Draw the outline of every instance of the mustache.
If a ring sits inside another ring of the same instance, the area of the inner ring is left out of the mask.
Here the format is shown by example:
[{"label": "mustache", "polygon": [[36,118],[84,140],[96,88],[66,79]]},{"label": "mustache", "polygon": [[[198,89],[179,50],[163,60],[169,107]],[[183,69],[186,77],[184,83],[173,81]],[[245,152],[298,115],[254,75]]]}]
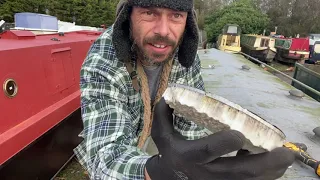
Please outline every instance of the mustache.
[{"label": "mustache", "polygon": [[152,37],[148,37],[143,40],[143,43],[144,45],[149,44],[163,43],[169,46],[173,46],[173,48],[176,44],[176,42],[175,41],[170,39],[170,38],[166,36],[162,36],[158,34],[156,34],[156,35]]}]

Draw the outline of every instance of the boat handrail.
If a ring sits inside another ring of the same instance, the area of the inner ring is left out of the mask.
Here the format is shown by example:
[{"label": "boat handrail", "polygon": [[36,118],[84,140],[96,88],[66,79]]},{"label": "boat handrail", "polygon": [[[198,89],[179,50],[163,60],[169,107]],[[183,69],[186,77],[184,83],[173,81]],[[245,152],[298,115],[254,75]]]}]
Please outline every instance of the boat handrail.
[{"label": "boat handrail", "polygon": [[242,52],[233,51],[236,53],[234,54],[240,54],[245,56],[261,64],[262,64],[267,67],[273,70],[287,78],[302,86],[307,89],[311,91],[317,95],[320,96],[320,92],[305,84],[282,72],[276,69],[271,66],[267,65],[267,64],[262,62],[255,58]]}]

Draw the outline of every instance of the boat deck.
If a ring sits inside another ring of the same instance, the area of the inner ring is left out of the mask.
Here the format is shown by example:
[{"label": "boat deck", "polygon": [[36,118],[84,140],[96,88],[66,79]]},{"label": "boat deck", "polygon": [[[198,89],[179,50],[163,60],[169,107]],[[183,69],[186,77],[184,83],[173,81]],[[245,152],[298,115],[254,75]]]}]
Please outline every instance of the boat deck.
[{"label": "boat deck", "polygon": [[[267,121],[281,129],[287,135],[287,141],[294,142],[298,142],[306,144],[308,148],[307,152],[316,159],[320,161],[320,137],[316,137],[313,132],[313,129],[320,126],[320,103],[316,101],[308,96],[301,98],[294,97],[289,94],[290,89],[296,89],[272,74],[264,70],[241,55],[228,53],[215,49],[208,49],[206,50],[199,50],[199,56],[201,60],[202,68],[202,75],[205,82],[206,91],[223,97],[234,102],[263,118]],[[281,179],[299,180],[304,179],[312,180],[313,179],[318,179],[313,169],[299,162],[295,162],[293,166],[289,168],[285,174]],[[250,70],[242,70],[243,65],[250,67]],[[209,68],[209,65],[213,66],[213,68]]]}]

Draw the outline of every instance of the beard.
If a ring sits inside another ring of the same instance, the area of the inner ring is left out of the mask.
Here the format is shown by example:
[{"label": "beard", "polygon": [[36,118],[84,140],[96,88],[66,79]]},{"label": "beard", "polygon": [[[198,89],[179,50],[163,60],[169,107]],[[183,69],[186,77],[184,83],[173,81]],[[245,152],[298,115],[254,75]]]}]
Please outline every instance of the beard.
[{"label": "beard", "polygon": [[[151,66],[158,66],[164,64],[173,58],[176,53],[177,53],[179,45],[181,44],[183,38],[181,37],[178,42],[176,42],[168,37],[166,36],[162,36],[158,34],[156,34],[152,37],[147,37],[142,40],[142,45],[138,44],[136,39],[133,38],[133,35],[131,27],[130,29],[130,39],[132,43],[131,52],[143,62],[146,63]],[[163,43],[169,46],[173,47],[173,49],[167,54],[153,53],[150,55],[148,55],[147,51],[144,47],[145,45],[150,44],[156,44],[158,43]],[[156,61],[156,59],[160,59],[161,58],[166,58],[160,62]]]}]

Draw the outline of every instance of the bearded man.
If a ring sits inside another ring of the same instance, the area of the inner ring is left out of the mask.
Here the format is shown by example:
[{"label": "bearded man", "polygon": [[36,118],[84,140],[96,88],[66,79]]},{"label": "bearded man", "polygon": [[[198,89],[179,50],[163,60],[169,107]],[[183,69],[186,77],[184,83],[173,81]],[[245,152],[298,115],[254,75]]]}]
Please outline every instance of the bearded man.
[{"label": "bearded man", "polygon": [[[279,148],[270,152],[254,155],[239,155],[232,157],[221,157],[228,153],[241,150],[246,139],[240,132],[230,130],[212,134],[207,130],[196,125],[191,121],[174,114],[172,110],[161,97],[169,83],[181,84],[204,90],[204,84],[200,72],[200,61],[197,55],[198,37],[198,30],[193,5],[193,0],[121,0],[117,8],[117,18],[114,24],[103,33],[92,46],[83,64],[81,71],[81,105],[84,130],[80,135],[84,140],[75,150],[76,156],[88,172],[91,179],[149,179],[156,180],[195,179],[200,180],[204,179],[271,180],[282,176],[286,170],[294,161],[294,155],[284,148]],[[153,142],[157,148],[156,151],[150,152]]]}]

